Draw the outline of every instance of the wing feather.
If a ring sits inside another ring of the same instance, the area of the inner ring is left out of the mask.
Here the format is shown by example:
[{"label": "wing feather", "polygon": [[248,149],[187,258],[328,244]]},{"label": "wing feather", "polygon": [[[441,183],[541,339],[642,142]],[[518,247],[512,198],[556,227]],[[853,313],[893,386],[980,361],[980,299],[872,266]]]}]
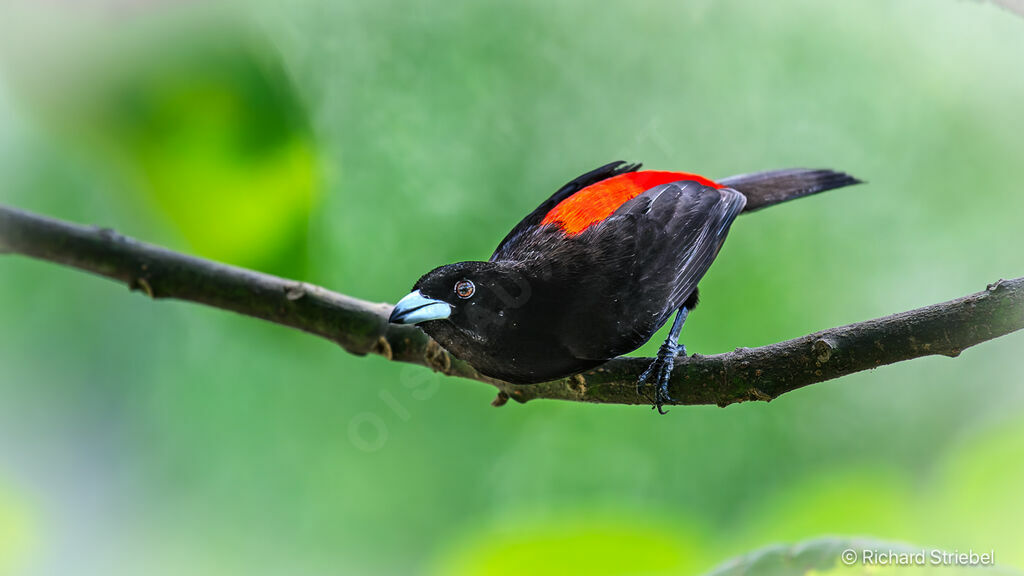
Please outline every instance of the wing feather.
[{"label": "wing feather", "polygon": [[615,161],[588,172],[565,184],[549,198],[542,203],[515,226],[500,243],[491,257],[490,261],[513,259],[518,245],[530,232],[536,229],[547,214],[562,201],[583,189],[594,184],[615,176],[639,170],[641,166],[640,162],[631,164],[624,161]]},{"label": "wing feather", "polygon": [[614,216],[576,237],[561,243],[575,246],[572,251],[586,271],[584,283],[601,282],[597,289],[591,284],[572,297],[571,311],[564,317],[574,319],[585,318],[585,330],[563,330],[568,334],[579,335],[564,344],[581,358],[608,358],[632,351],[648,340],[695,289],[721,248],[731,224],[742,210],[746,200],[741,193],[726,188],[718,189],[693,181],[682,181],[655,187],[623,205]]}]

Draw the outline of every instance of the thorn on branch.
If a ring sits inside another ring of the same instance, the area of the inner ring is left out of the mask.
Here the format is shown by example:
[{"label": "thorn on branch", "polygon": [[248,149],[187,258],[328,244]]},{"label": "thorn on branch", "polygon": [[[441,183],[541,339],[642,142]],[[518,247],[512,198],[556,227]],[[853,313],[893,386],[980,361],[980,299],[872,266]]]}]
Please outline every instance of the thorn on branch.
[{"label": "thorn on branch", "polygon": [[146,277],[140,276],[134,280],[130,286],[130,290],[134,291],[139,290],[143,291],[148,297],[155,299],[155,294],[153,289]]},{"label": "thorn on branch", "polygon": [[100,237],[104,240],[110,242],[119,242],[123,241],[124,237],[113,229],[108,227],[100,227],[96,229]]},{"label": "thorn on branch", "polygon": [[[290,301],[296,301],[304,297],[307,292],[305,286],[301,283],[296,283],[296,284],[288,286],[285,291],[286,299]],[[388,359],[390,359],[389,355]]]},{"label": "thorn on branch", "polygon": [[990,292],[994,292],[998,290],[1003,287],[1005,280],[1003,279],[998,279],[995,283],[991,283],[986,286],[986,291]]},{"label": "thorn on branch", "polygon": [[818,338],[812,345],[812,352],[814,353],[816,361],[820,364],[827,363],[831,357],[832,353],[835,348],[835,344],[824,338]]},{"label": "thorn on branch", "polygon": [[509,401],[509,396],[504,392],[499,392],[495,398],[491,403],[491,406],[496,407],[500,407],[505,405]]}]

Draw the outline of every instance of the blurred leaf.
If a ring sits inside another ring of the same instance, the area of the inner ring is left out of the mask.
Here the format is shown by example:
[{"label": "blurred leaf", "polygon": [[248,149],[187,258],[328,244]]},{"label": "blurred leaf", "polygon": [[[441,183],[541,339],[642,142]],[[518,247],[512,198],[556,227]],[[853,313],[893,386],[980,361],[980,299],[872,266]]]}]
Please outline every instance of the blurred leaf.
[{"label": "blurred leaf", "polygon": [[26,505],[16,493],[11,492],[7,485],[0,483],[0,574],[13,574],[15,567],[21,565],[30,549],[32,539],[30,520]]},{"label": "blurred leaf", "polygon": [[100,154],[125,185],[117,187],[131,194],[146,193],[152,204],[171,220],[195,253],[218,260],[294,276],[301,276],[306,256],[309,216],[319,191],[315,145],[304,108],[277,57],[264,38],[235,23],[186,21],[141,21],[135,34],[96,38],[99,47],[55,43],[75,70],[54,70],[64,78],[57,89],[43,77],[22,73],[15,77],[31,108],[64,143],[85,154]]},{"label": "blurred leaf", "polygon": [[103,100],[112,106],[101,111],[127,158],[140,168],[158,205],[168,214],[199,253],[220,260],[296,273],[296,266],[284,259],[303,255],[309,214],[317,189],[314,148],[299,105],[280,69],[240,46],[231,43],[202,46],[168,60],[151,62],[113,87],[113,97]]},{"label": "blurred leaf", "polygon": [[444,559],[436,573],[455,576],[496,576],[526,574],[543,575],[586,574],[592,576],[631,574],[681,574],[692,573],[706,565],[703,546],[692,537],[683,538],[677,526],[628,515],[603,515],[592,512],[570,512],[554,517],[526,520],[506,520],[502,525],[476,532],[454,549],[452,555]]},{"label": "blurred leaf", "polygon": [[798,479],[766,500],[757,510],[755,518],[747,527],[747,531],[761,543],[775,541],[799,541],[829,532],[851,534],[867,533],[882,536],[907,533],[907,528],[915,523],[917,496],[908,486],[904,476],[893,471],[854,468],[846,470],[824,471]]},{"label": "blurred leaf", "polygon": [[958,546],[993,547],[999,552],[1000,561],[1018,565],[1024,564],[1024,550],[1019,544],[1024,541],[1024,499],[1020,498],[1020,491],[1024,483],[1024,422],[1012,421],[970,436],[951,453],[942,467],[942,479],[931,494],[930,523],[946,528],[948,542],[956,542]]}]

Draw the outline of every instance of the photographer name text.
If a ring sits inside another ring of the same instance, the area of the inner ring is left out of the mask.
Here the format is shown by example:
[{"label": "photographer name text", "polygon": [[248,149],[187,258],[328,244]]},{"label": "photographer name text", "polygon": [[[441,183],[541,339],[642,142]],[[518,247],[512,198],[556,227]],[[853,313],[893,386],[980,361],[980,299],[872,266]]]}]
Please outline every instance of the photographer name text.
[{"label": "photographer name text", "polygon": [[995,561],[994,550],[979,552],[972,550],[964,552],[956,550],[950,552],[939,550],[925,550],[915,551],[864,549],[860,550],[848,549],[841,554],[842,562],[848,566],[856,565],[871,566],[993,566]]}]

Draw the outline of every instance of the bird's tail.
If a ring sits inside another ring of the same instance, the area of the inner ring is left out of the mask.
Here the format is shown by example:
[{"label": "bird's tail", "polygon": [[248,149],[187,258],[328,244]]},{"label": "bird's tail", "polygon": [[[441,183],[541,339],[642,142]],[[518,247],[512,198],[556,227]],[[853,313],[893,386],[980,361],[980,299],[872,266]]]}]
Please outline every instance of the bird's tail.
[{"label": "bird's tail", "polygon": [[833,189],[862,183],[862,181],[845,173],[824,169],[786,169],[733,176],[718,181],[718,183],[738,191],[747,197],[747,201],[744,212],[748,212],[779,203]]}]

